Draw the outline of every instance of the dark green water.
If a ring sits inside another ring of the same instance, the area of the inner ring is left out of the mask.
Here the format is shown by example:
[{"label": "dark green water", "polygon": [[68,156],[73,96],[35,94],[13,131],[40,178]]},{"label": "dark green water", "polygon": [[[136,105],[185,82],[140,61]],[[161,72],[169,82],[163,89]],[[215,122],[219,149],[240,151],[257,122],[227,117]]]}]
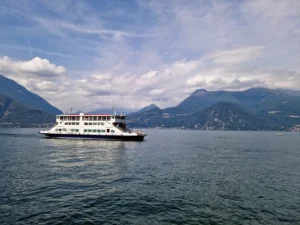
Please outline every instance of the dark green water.
[{"label": "dark green water", "polygon": [[37,134],[37,129],[0,129],[0,224],[300,224],[300,133],[285,133],[281,138],[275,132],[235,132],[156,130],[147,130],[148,136],[145,142],[117,142],[90,140],[75,140],[47,139]]}]

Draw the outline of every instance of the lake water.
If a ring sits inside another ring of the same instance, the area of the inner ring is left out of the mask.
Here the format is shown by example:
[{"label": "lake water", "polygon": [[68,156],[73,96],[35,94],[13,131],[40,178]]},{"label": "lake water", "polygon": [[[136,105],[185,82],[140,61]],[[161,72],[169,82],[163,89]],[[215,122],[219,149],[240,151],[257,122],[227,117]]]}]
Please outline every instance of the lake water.
[{"label": "lake water", "polygon": [[91,140],[75,140],[49,139],[37,134],[38,129],[0,129],[0,224],[300,224],[300,133],[285,132],[283,136],[277,136],[277,132],[232,132],[210,131],[159,130],[145,130],[149,135],[144,142],[118,142]]}]

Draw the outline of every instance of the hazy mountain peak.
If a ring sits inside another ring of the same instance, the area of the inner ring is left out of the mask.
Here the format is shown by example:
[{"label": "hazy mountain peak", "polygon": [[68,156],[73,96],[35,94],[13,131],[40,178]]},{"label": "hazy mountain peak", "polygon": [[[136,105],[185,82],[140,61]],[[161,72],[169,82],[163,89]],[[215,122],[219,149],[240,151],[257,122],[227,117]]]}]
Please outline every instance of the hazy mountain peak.
[{"label": "hazy mountain peak", "polygon": [[43,98],[36,94],[31,92],[24,87],[13,80],[6,77],[0,74],[0,94],[8,97],[20,103],[25,106],[26,106],[46,112],[52,114],[60,114],[61,112],[60,110],[50,104],[45,100]]},{"label": "hazy mountain peak", "polygon": [[147,105],[149,106],[144,107],[136,112],[137,113],[139,113],[147,111],[155,108],[160,108],[158,106],[152,103],[153,104]]},{"label": "hazy mountain peak", "polygon": [[198,89],[192,93],[191,96],[197,96],[204,95],[209,92],[210,91],[208,91],[205,89]]}]

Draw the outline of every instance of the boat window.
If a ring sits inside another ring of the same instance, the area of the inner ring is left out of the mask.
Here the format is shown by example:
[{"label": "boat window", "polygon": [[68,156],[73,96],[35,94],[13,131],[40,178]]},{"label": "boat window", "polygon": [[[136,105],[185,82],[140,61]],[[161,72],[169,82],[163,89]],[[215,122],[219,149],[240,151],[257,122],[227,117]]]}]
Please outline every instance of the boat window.
[{"label": "boat window", "polygon": [[105,133],[105,130],[100,131],[104,133]]},{"label": "boat window", "polygon": [[85,121],[84,125],[88,125],[87,121],[86,123]]},{"label": "boat window", "polygon": [[110,118],[114,119],[116,117],[113,116]]},{"label": "boat window", "polygon": [[75,125],[75,122],[72,122],[72,125]]},{"label": "boat window", "polygon": [[110,129],[107,129],[107,133],[111,132],[110,131]]},{"label": "boat window", "polygon": [[76,125],[79,125],[79,122],[76,122]]},{"label": "boat window", "polygon": [[79,132],[79,129],[75,129],[75,132]]},{"label": "boat window", "polygon": [[97,125],[97,123],[93,123],[93,125]]},{"label": "boat window", "polygon": [[90,121],[89,125],[93,125],[92,124]]},{"label": "boat window", "polygon": [[101,131],[102,130],[97,130],[97,133],[100,133]]},{"label": "boat window", "polygon": [[116,131],[112,130],[111,129],[111,133],[114,133]]},{"label": "boat window", "polygon": [[88,117],[90,118],[87,120],[92,121],[92,117]]},{"label": "boat window", "polygon": [[61,131],[61,129],[58,130]]},{"label": "boat window", "polygon": [[93,130],[93,132],[98,132],[95,130]]},{"label": "boat window", "polygon": [[92,132],[92,130],[88,130],[88,132]]},{"label": "boat window", "polygon": [[101,122],[101,125],[104,125],[104,122]]},{"label": "boat window", "polygon": [[111,120],[111,116],[107,116],[107,120]]},{"label": "boat window", "polygon": [[85,129],[84,128],[84,132],[87,132],[89,130]]},{"label": "boat window", "polygon": [[63,131],[66,131],[66,128],[63,128]]}]

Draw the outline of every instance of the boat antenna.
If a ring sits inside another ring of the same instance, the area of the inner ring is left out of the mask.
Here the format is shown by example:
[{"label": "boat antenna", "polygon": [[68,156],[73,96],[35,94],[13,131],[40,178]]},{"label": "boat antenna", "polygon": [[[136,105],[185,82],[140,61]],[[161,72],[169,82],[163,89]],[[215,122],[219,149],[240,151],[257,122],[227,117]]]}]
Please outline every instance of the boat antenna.
[{"label": "boat antenna", "polygon": [[112,107],[112,111],[114,112],[114,115],[117,115],[116,111],[114,107]]}]

